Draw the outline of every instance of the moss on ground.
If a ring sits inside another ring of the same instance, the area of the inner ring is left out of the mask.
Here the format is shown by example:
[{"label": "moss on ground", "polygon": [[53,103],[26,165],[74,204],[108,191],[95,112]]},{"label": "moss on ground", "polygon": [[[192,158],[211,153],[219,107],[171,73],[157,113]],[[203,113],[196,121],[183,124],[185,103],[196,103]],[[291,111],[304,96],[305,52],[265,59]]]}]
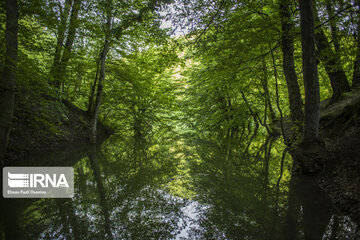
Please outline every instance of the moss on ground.
[{"label": "moss on ground", "polygon": [[[32,153],[42,151],[50,151],[64,145],[70,145],[76,142],[88,142],[90,134],[90,118],[87,112],[64,100],[60,101],[52,97],[36,95],[26,95],[19,92],[15,99],[15,107],[12,130],[10,134],[8,152],[5,160],[9,162]],[[100,123],[98,129],[98,136],[103,137],[109,135],[112,131]]]}]

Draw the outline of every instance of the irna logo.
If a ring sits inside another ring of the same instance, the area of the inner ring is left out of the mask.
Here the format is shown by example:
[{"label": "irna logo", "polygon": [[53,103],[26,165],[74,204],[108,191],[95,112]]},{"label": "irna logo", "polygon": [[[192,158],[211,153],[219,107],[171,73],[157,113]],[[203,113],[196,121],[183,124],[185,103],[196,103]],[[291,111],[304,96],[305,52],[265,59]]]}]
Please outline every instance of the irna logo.
[{"label": "irna logo", "polygon": [[49,186],[57,188],[62,187],[69,187],[67,180],[64,174],[52,174],[52,176],[48,174],[21,174],[16,173],[16,174],[8,172],[8,186],[14,188],[26,188],[49,187]]},{"label": "irna logo", "polygon": [[3,167],[3,196],[6,198],[71,198],[74,194],[74,171],[72,167]]}]

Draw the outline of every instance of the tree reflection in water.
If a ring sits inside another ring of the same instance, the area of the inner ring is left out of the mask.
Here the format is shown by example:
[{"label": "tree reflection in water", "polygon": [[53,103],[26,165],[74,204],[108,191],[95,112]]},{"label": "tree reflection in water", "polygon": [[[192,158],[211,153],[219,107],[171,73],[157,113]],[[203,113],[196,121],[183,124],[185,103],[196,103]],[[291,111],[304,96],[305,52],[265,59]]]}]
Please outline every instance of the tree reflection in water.
[{"label": "tree reflection in water", "polygon": [[176,141],[156,142],[139,133],[132,136],[111,138],[100,146],[87,146],[45,156],[46,161],[56,165],[66,158],[68,163],[73,163],[75,171],[75,196],[71,199],[1,199],[2,215],[2,238],[7,239],[195,239],[349,239],[357,227],[345,217],[337,215],[331,207],[329,199],[320,189],[313,178],[291,177],[290,169],[291,161],[290,156],[283,154],[284,147],[278,138],[257,133],[242,134],[242,141],[230,135],[222,138],[210,138],[202,139],[186,135]]}]

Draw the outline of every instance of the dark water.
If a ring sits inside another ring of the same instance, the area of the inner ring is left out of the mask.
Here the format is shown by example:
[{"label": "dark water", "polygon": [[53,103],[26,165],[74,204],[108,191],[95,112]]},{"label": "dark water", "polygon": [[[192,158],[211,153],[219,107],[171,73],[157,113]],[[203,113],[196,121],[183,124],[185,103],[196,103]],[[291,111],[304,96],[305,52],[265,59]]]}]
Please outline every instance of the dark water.
[{"label": "dark water", "polygon": [[331,205],[329,199],[316,184],[313,178],[290,176],[291,159],[284,151],[281,140],[259,135],[253,138],[249,135],[247,139],[237,140],[229,138],[213,140],[203,140],[183,137],[169,141],[150,141],[142,137],[112,137],[98,146],[74,146],[60,151],[32,156],[12,165],[29,166],[73,166],[75,171],[75,196],[71,199],[1,199],[1,239],[203,239],[355,239],[356,226],[348,217],[339,215]]}]

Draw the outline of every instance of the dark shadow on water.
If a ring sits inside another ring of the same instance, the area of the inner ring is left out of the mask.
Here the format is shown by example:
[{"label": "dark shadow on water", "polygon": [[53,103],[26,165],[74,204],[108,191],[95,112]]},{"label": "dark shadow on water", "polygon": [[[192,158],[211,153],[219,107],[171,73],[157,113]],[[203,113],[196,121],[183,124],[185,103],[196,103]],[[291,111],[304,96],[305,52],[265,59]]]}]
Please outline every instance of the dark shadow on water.
[{"label": "dark shadow on water", "polygon": [[297,239],[300,228],[303,233],[304,240],[314,240],[321,239],[324,235],[331,218],[333,210],[329,196],[318,186],[317,179],[313,177],[293,175],[290,184],[290,189],[288,199],[288,209],[284,226],[284,239],[288,240],[293,239]]}]

